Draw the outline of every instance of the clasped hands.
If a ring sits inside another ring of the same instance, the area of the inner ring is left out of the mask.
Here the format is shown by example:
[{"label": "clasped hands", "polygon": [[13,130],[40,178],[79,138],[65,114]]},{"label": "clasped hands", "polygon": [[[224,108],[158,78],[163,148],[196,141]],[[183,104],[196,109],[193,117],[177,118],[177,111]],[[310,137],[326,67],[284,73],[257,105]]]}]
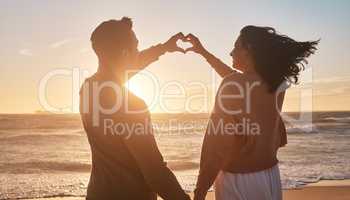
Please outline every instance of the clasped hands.
[{"label": "clasped hands", "polygon": [[[202,45],[200,41],[197,37],[192,34],[189,34],[185,36],[181,31],[173,36],[167,41],[163,44],[163,46],[167,52],[179,52],[186,53],[191,51],[197,53],[201,54],[202,53],[206,50],[205,49]],[[192,46],[188,48],[184,49],[183,48],[178,46],[178,41],[181,41],[186,43],[190,43]]]}]

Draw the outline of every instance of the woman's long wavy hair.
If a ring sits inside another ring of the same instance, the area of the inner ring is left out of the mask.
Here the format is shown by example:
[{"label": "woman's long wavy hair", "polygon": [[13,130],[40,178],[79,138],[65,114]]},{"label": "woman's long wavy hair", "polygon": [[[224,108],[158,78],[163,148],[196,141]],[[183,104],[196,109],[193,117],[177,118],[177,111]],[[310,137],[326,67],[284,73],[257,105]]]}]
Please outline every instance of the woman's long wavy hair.
[{"label": "woman's long wavy hair", "polygon": [[246,26],[241,30],[240,35],[244,47],[248,49],[252,55],[257,73],[268,83],[270,92],[276,91],[282,82],[286,80],[297,85],[300,72],[305,69],[305,64],[308,64],[306,59],[318,49],[316,47],[320,40],[314,41],[298,42],[287,36],[276,33],[275,28],[268,27]]}]

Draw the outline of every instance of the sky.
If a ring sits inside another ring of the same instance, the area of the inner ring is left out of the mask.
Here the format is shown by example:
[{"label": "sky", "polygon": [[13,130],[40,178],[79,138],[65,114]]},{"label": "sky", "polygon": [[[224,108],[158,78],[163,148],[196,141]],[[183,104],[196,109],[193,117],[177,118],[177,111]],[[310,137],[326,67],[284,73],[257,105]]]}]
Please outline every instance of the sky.
[{"label": "sky", "polygon": [[[86,74],[93,74],[97,68],[97,59],[91,48],[89,40],[90,34],[100,22],[111,19],[119,19],[123,16],[132,17],[134,24],[134,29],[139,41],[139,49],[143,49],[166,41],[172,35],[180,31],[197,35],[207,49],[231,66],[231,61],[229,54],[241,28],[247,25],[272,26],[279,32],[301,41],[321,39],[318,52],[310,57],[307,69],[303,74],[299,85],[288,90],[283,110],[288,111],[313,110],[350,110],[350,62],[349,58],[350,34],[350,0],[330,0],[301,1],[297,0],[241,1],[236,0],[220,1],[152,1],[117,1],[74,1],[62,0],[58,1],[36,0],[31,1],[1,0],[0,5],[0,75],[0,113],[29,113],[50,108],[65,112],[76,112],[77,89],[81,84],[71,80],[78,73],[81,82]],[[215,85],[221,81],[202,57],[192,53],[185,54],[174,53],[163,55],[159,60],[148,67],[146,72],[153,75],[151,80],[142,74],[138,75],[131,80],[128,87],[147,102],[152,112],[165,112],[164,105],[172,111],[191,112],[209,112],[216,92]],[[155,91],[152,80],[158,80],[161,91]],[[198,95],[193,101],[187,98]],[[50,74],[58,74],[48,80]],[[200,84],[207,86],[207,89],[201,88]]]}]

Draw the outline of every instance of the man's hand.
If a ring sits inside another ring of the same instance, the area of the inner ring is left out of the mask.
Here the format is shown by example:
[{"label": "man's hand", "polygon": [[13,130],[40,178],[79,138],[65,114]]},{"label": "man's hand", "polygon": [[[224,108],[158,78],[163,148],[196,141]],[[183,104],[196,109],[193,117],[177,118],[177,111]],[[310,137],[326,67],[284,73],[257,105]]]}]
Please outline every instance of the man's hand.
[{"label": "man's hand", "polygon": [[185,38],[186,41],[190,42],[193,46],[189,48],[188,47],[185,51],[186,53],[190,51],[200,54],[201,54],[206,51],[205,49],[198,38],[192,34],[188,34]]},{"label": "man's hand", "polygon": [[181,32],[178,33],[171,37],[168,41],[163,44],[164,47],[167,52],[180,52],[185,53],[185,50],[177,46],[177,41],[181,39],[181,40],[185,40],[185,37],[183,33]]}]

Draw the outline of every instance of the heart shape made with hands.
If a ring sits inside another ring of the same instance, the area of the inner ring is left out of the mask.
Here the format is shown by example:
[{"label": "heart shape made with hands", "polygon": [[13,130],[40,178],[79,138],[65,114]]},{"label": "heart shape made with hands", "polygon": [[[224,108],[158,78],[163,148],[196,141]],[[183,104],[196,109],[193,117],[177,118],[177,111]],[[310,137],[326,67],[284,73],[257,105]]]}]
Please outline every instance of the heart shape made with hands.
[{"label": "heart shape made with hands", "polygon": [[182,49],[186,52],[186,50],[192,47],[193,47],[192,43],[191,43],[184,38],[185,39],[179,39],[176,43],[178,47]]}]

